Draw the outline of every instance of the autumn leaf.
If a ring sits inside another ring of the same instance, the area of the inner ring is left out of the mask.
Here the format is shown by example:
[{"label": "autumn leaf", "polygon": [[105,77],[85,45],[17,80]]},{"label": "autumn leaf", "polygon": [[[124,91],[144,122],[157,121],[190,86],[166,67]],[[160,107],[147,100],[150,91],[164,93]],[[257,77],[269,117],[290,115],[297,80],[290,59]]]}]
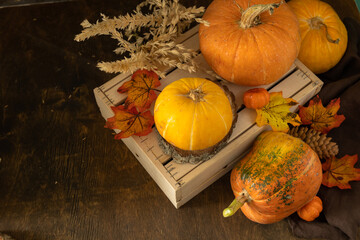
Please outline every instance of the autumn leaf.
[{"label": "autumn leaf", "polygon": [[274,92],[270,94],[270,100],[268,104],[260,109],[256,109],[257,114],[256,121],[257,125],[260,126],[266,125],[270,125],[274,131],[288,132],[289,128],[288,123],[292,124],[293,126],[297,126],[301,124],[300,118],[297,113],[290,112],[290,107],[294,106],[294,105],[298,104],[294,99],[288,98],[283,98],[282,92]]},{"label": "autumn leaf", "polygon": [[145,70],[137,70],[132,76],[131,80],[127,81],[121,86],[116,90],[120,93],[126,93],[127,91],[128,95],[124,105],[128,108],[136,107],[140,112],[145,110],[149,108],[151,104],[157,97],[157,96],[154,90],[156,87],[160,86],[159,76],[155,73],[144,69]]},{"label": "autumn leaf", "polygon": [[355,163],[358,161],[358,154],[351,156],[346,154],[343,158],[339,159],[334,157],[325,161],[322,165],[323,172],[324,170],[322,184],[328,187],[332,187],[336,186],[342,189],[352,189],[348,181],[360,181],[360,168],[354,168]]},{"label": "autumn leaf", "polygon": [[122,131],[115,135],[115,139],[126,138],[133,135],[142,136],[146,135],[152,131],[152,127],[154,123],[154,119],[150,111],[138,112],[135,107],[130,109],[125,108],[122,104],[116,107],[111,107],[115,115],[107,120],[105,127],[111,129],[118,129]]},{"label": "autumn leaf", "polygon": [[308,125],[310,124],[312,128],[325,134],[329,132],[332,129],[340,126],[340,125],[346,118],[342,115],[336,115],[340,107],[340,98],[334,99],[328,104],[326,108],[322,105],[321,99],[317,96],[312,100],[310,101],[308,107],[299,106],[299,113],[301,120],[304,125]]}]

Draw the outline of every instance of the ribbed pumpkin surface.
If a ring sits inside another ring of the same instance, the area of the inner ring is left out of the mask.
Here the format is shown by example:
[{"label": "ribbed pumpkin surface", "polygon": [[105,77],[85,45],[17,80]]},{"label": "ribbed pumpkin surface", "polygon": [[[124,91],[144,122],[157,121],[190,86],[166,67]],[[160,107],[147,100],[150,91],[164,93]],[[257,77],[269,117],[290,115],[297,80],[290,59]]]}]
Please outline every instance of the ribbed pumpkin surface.
[{"label": "ribbed pumpkin surface", "polygon": [[222,140],[229,132],[232,126],[233,116],[230,102],[223,89],[216,84],[208,80],[200,78],[183,78],[172,83],[165,87],[156,100],[154,111],[154,118],[156,127],[162,137],[168,142],[176,147],[185,150],[201,150],[213,146]]},{"label": "ribbed pumpkin surface", "polygon": [[268,11],[261,14],[259,19],[261,23],[255,26],[244,29],[240,27],[240,21],[242,17],[242,10],[246,10],[250,6],[261,4],[267,4],[277,2],[268,0],[213,0],[207,9],[203,17],[210,25],[200,24],[199,33],[200,49],[205,59],[209,65],[218,75],[231,82],[242,85],[257,86],[270,83],[277,80],[290,69],[296,58],[300,47],[300,36],[298,22],[294,14],[285,2],[273,11],[271,16]]},{"label": "ribbed pumpkin surface", "polygon": [[235,196],[238,196],[243,189],[246,189],[252,200],[244,204],[241,209],[244,214],[250,219],[259,223],[272,223],[280,220],[295,212],[313,198],[318,191],[321,183],[322,177],[321,163],[316,153],[308,145],[298,138],[293,137],[285,133],[268,131],[258,136],[251,151],[239,163],[233,170],[231,174],[231,185]]}]

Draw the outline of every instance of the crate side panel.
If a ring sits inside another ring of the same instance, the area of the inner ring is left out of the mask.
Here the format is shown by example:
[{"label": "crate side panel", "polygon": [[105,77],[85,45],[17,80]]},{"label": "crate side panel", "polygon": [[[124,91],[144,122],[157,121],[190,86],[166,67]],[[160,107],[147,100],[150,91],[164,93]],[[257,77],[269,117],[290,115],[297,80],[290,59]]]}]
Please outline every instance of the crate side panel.
[{"label": "crate side panel", "polygon": [[134,155],[149,174],[168,198],[175,207],[178,200],[176,198],[176,193],[178,186],[177,182],[166,173],[166,170],[162,164],[158,161],[151,161],[148,157],[148,153],[143,151],[133,139],[129,138],[126,138],[122,140],[125,144]]},{"label": "crate side panel", "polygon": [[181,192],[181,197],[182,196],[176,204],[176,207],[179,208],[190,200],[213,183],[223,176],[233,168],[238,161],[238,158],[236,158],[231,162],[229,163],[219,170],[219,171],[208,178],[203,182],[198,184],[194,184],[191,188],[191,191],[187,191],[189,192],[184,194],[182,191],[181,186],[176,193]]}]

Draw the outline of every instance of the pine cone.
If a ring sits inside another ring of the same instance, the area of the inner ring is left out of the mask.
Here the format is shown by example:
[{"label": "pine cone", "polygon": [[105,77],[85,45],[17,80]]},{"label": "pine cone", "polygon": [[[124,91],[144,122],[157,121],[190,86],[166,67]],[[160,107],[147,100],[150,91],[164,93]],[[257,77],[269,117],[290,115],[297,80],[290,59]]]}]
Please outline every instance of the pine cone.
[{"label": "pine cone", "polygon": [[313,129],[310,129],[306,127],[293,127],[288,133],[288,134],[301,139],[309,145],[318,155],[320,159],[329,158],[330,158],[337,155],[339,151],[338,146],[335,142],[331,142],[332,139],[325,134],[323,134]]}]

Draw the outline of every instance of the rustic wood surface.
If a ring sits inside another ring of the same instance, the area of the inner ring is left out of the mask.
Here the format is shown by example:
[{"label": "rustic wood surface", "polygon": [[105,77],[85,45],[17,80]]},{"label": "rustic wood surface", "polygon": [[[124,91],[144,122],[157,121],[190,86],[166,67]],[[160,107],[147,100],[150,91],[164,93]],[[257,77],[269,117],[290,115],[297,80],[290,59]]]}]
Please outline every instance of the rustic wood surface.
[{"label": "rustic wood surface", "polygon": [[[285,221],[270,225],[259,225],[248,220],[240,213],[228,219],[222,218],[222,210],[233,200],[228,173],[182,207],[177,211],[160,189],[121,141],[114,140],[111,130],[104,129],[104,121],[99,112],[91,90],[111,79],[115,75],[103,73],[95,67],[98,60],[115,60],[113,52],[117,42],[106,37],[97,37],[78,44],[72,38],[82,30],[80,24],[85,18],[93,22],[103,13],[109,16],[115,16],[132,11],[140,1],[110,0],[80,0],[59,3],[0,9],[0,231],[18,239],[50,240],[57,239],[238,239],[297,239],[291,234]],[[342,17],[350,16],[359,20],[359,14],[353,0],[328,0]],[[211,0],[183,1],[186,6],[207,6]]]}]

